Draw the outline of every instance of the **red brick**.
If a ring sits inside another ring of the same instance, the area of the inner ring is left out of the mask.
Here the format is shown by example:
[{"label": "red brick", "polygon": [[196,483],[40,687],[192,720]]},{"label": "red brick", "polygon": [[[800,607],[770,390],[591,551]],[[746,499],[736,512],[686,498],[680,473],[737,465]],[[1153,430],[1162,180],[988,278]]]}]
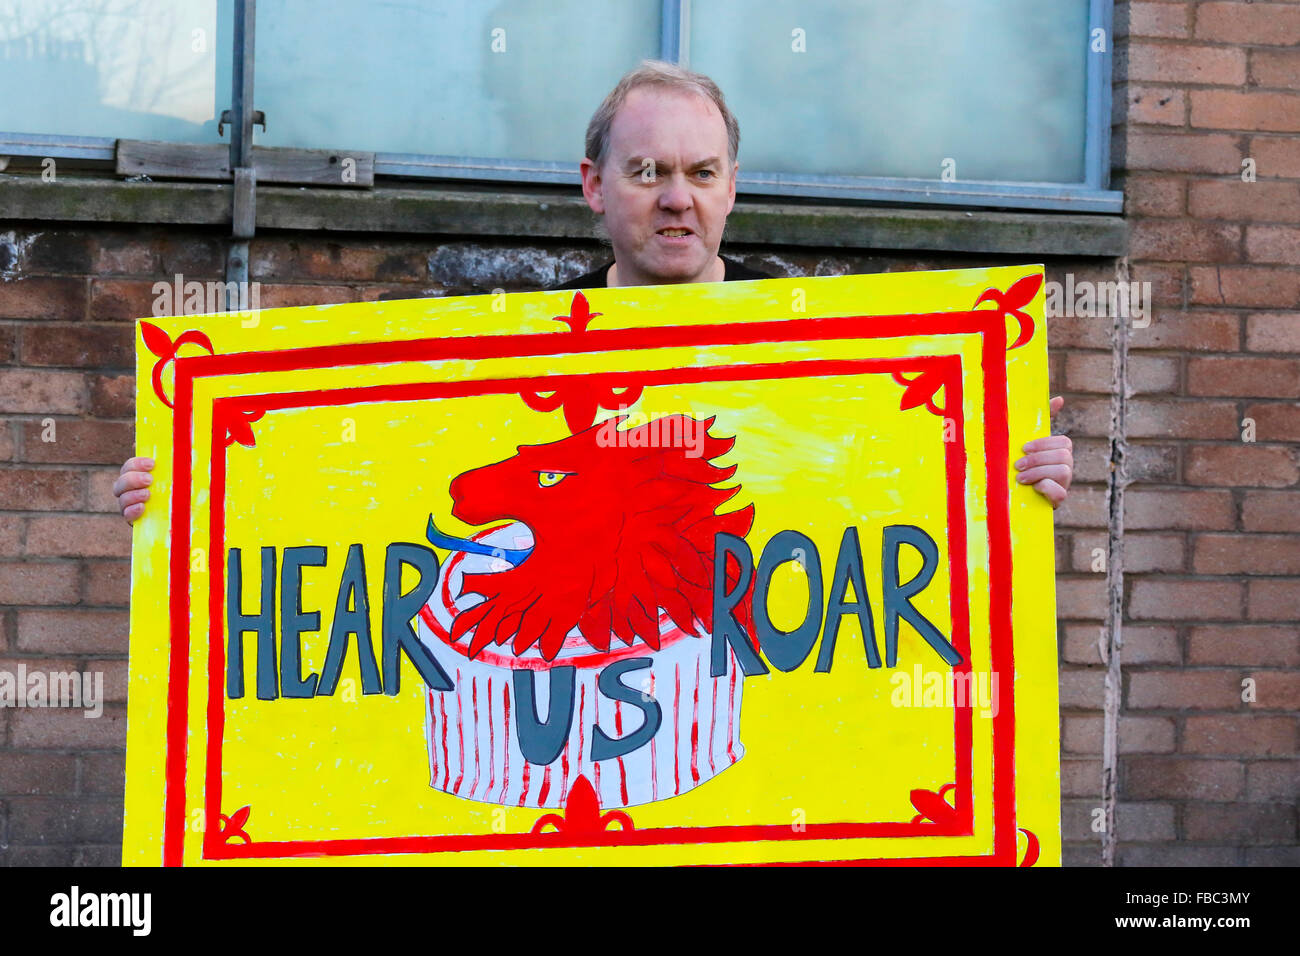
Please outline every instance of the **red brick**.
[{"label": "red brick", "polygon": [[1089,710],[1100,710],[1103,705],[1103,688],[1105,673],[1102,669],[1081,670],[1075,669],[1065,669],[1059,673],[1060,707],[1065,708],[1073,708]]},{"label": "red brick", "polygon": [[135,380],[132,374],[121,375],[89,375],[87,380],[90,397],[89,413],[98,418],[123,418],[135,416]]},{"label": "red brick", "polygon": [[1297,736],[1297,723],[1295,717],[1258,714],[1219,714],[1186,717],[1182,750],[1188,753],[1213,755],[1234,754],[1248,754],[1270,756],[1292,756],[1296,754]]},{"label": "red brick", "polygon": [[91,278],[88,317],[93,320],[130,321],[140,318],[155,317],[155,301],[160,297],[154,290],[156,283],[166,280]]},{"label": "red brick", "polygon": [[[1184,536],[1174,534],[1160,534],[1126,533],[1123,540],[1124,556],[1124,568],[1127,573],[1140,573],[1156,571],[1178,571],[1184,568]],[[1105,533],[1075,534],[1072,551],[1072,565],[1074,570],[1091,572],[1096,559],[1093,551],[1099,548],[1104,551],[1107,543]]]},{"label": "red brick", "polygon": [[1196,537],[1193,561],[1194,571],[1199,574],[1226,575],[1250,574],[1263,575],[1300,575],[1300,536],[1279,534],[1275,535],[1207,534]]},{"label": "red brick", "polygon": [[[1118,728],[1119,750],[1123,753],[1170,753],[1174,751],[1175,730],[1173,719],[1166,717],[1125,717],[1120,718]],[[1062,722],[1062,747],[1065,752],[1081,754],[1101,754],[1103,744],[1103,718],[1099,716],[1065,716]]]},{"label": "red brick", "polygon": [[1300,352],[1300,313],[1261,313],[1247,317],[1247,346],[1251,351],[1268,352]]},{"label": "red brick", "polygon": [[23,422],[25,458],[31,463],[83,463],[119,465],[131,456],[134,442],[134,424],[96,421],[67,421],[56,422],[54,434],[55,440],[50,442],[41,441],[43,428],[39,421]]},{"label": "red brick", "polygon": [[1159,530],[1173,529],[1226,530],[1234,527],[1234,508],[1231,495],[1228,491],[1198,491],[1179,489],[1163,490],[1132,488],[1125,494],[1125,526],[1132,530],[1150,529]]},{"label": "red brick", "polygon": [[1300,228],[1285,226],[1264,225],[1248,227],[1246,243],[1249,257],[1254,263],[1265,263],[1300,264]]},{"label": "red brick", "polygon": [[1291,448],[1243,444],[1238,446],[1220,445],[1190,447],[1187,453],[1186,477],[1189,483],[1199,485],[1213,485],[1237,487],[1290,487],[1300,480],[1300,470],[1296,463],[1296,452]]},{"label": "red brick", "polygon": [[53,795],[74,793],[76,788],[76,757],[69,754],[33,753],[0,750],[0,794],[19,796],[45,794]]},{"label": "red brick", "polygon": [[87,307],[86,278],[21,277],[0,280],[0,318],[76,321],[85,318]]},{"label": "red brick", "polygon": [[1114,90],[1113,122],[1153,125],[1183,126],[1185,122],[1186,104],[1186,92],[1175,88],[1140,86],[1135,87],[1121,86]]},{"label": "red brick", "polygon": [[1293,621],[1300,620],[1300,579],[1292,578],[1250,581],[1247,601],[1249,617],[1254,620],[1279,621]]},{"label": "red brick", "polygon": [[80,510],[85,500],[85,478],[80,472],[61,469],[0,468],[0,508],[22,510]]},{"label": "red brick", "polygon": [[1082,578],[1057,576],[1057,616],[1063,619],[1100,619],[1105,613],[1107,608],[1106,583],[1104,577],[1098,575]]},{"label": "red brick", "polygon": [[1156,219],[1152,220],[1138,219],[1131,225],[1130,240],[1130,255],[1135,259],[1150,260],[1215,262],[1220,263],[1241,261],[1241,229],[1238,225],[1185,219],[1177,220]]},{"label": "red brick", "polygon": [[1300,273],[1293,269],[1267,266],[1191,266],[1189,270],[1191,301],[1196,304],[1267,308],[1294,308],[1300,300]]},{"label": "red brick", "polygon": [[111,606],[128,606],[130,591],[130,561],[93,561],[86,564],[84,601],[88,605]]},{"label": "red brick", "polygon": [[1235,844],[1274,844],[1294,840],[1296,835],[1296,806],[1292,804],[1213,804],[1191,803],[1185,808],[1184,831],[1188,840]]},{"label": "red brick", "polygon": [[1185,178],[1173,176],[1130,176],[1125,180],[1123,189],[1126,201],[1126,213],[1131,216],[1179,217],[1187,213],[1187,184]]},{"label": "red brick", "polygon": [[53,325],[27,329],[24,333],[22,361],[32,366],[53,366],[130,368],[134,366],[134,340],[132,327],[81,324],[77,326]]},{"label": "red brick", "polygon": [[119,703],[125,703],[127,699],[128,683],[128,662],[124,660],[93,659],[86,663],[85,669],[93,673],[103,673],[103,698],[106,702]]},{"label": "red brick", "polygon": [[[1068,434],[1072,437],[1095,436],[1105,436],[1109,435],[1110,415],[1110,402],[1104,399],[1071,397],[1054,419],[1054,429],[1057,433]],[[1012,449],[1018,454],[1023,451],[1022,447]]]},{"label": "red brick", "polygon": [[116,480],[120,475],[120,465],[118,468],[98,469],[92,470],[89,475],[86,510],[94,512],[120,514],[120,508],[112,489]]},{"label": "red brick", "polygon": [[1116,167],[1131,170],[1144,170],[1239,175],[1242,169],[1241,162],[1244,157],[1240,137],[1227,134],[1199,134],[1129,131],[1118,144],[1117,155],[1113,161]]},{"label": "red brick", "polygon": [[1292,50],[1251,50],[1250,55],[1249,71],[1252,83],[1263,88],[1300,89],[1300,52]]},{"label": "red brick", "polygon": [[1188,39],[1191,35],[1191,18],[1189,14],[1189,4],[1183,3],[1146,2],[1134,2],[1125,4],[1117,4],[1115,12],[1115,37],[1125,36]]},{"label": "red brick", "polygon": [[1125,758],[1126,784],[1125,793],[1132,800],[1171,798],[1187,800],[1238,800],[1244,792],[1245,766],[1238,761],[1151,756]]},{"label": "red brick", "polygon": [[1251,762],[1247,767],[1247,776],[1246,799],[1255,802],[1294,802],[1300,790],[1300,760],[1271,760]]},{"label": "red brick", "polygon": [[1228,180],[1198,180],[1188,184],[1188,211],[1193,218],[1204,220],[1270,221],[1289,222],[1300,220],[1300,183],[1276,182],[1264,181],[1244,182],[1237,178]]},{"label": "red brick", "polygon": [[259,280],[289,280],[314,279],[332,281],[427,281],[427,251],[414,248],[403,248],[392,242],[372,243],[343,243],[259,237],[253,244],[250,260],[250,275]]},{"label": "red brick", "polygon": [[1130,81],[1175,84],[1189,83],[1240,86],[1246,82],[1246,53],[1242,49],[1198,45],[1136,42],[1130,43],[1127,51],[1119,50],[1116,55],[1116,76],[1126,76]]},{"label": "red brick", "polygon": [[1231,709],[1241,706],[1242,685],[1240,672],[1233,670],[1156,670],[1131,673],[1128,678],[1127,707],[1131,709]]},{"label": "red brick", "polygon": [[1300,105],[1292,93],[1248,93],[1214,90],[1196,90],[1191,92],[1191,126],[1212,129],[1236,129],[1253,131],[1294,132],[1300,131]]},{"label": "red brick", "polygon": [[92,263],[90,271],[97,276],[123,275],[130,276],[153,275],[161,272],[161,265],[156,250],[151,242],[124,234],[102,234],[92,248]]},{"label": "red brick", "polygon": [[1224,313],[1157,310],[1149,326],[1142,328],[1133,328],[1130,333],[1130,346],[1134,349],[1161,349],[1223,352],[1238,350],[1240,337],[1240,320],[1238,316]]},{"label": "red brick", "polygon": [[0,606],[77,604],[80,590],[80,575],[78,565],[70,562],[18,562],[2,561],[0,565]]},{"label": "red brick", "polygon": [[82,767],[82,791],[88,793],[124,794],[124,752],[103,752],[101,753],[89,753],[81,755]]},{"label": "red brick", "polygon": [[[1144,663],[1181,663],[1181,657],[1175,629],[1171,627],[1126,624],[1122,629],[1123,645],[1120,655],[1125,666]],[[1062,654],[1065,661],[1072,663],[1095,665],[1102,663],[1099,647],[1101,628],[1095,624],[1068,624],[1063,627],[1064,637]]]},{"label": "red brick", "polygon": [[1285,627],[1235,624],[1227,626],[1199,626],[1191,629],[1189,640],[1189,664],[1222,664],[1244,666],[1300,667],[1300,632]]},{"label": "red brick", "polygon": [[1290,46],[1300,43],[1300,6],[1288,3],[1263,3],[1262,2],[1212,2],[1200,3],[1197,8],[1195,34],[1196,38],[1215,42]]},{"label": "red brick", "polygon": [[0,462],[10,462],[15,458],[16,445],[14,440],[15,430],[13,422],[0,420]]},{"label": "red brick", "polygon": [[18,337],[19,327],[15,325],[0,325],[0,365],[12,364],[17,353],[18,347]]},{"label": "red brick", "polygon": [[130,526],[118,516],[76,514],[68,515],[34,517],[29,522],[26,547],[27,554],[45,556],[121,557],[129,554],[131,537]]},{"label": "red brick", "polygon": [[1174,580],[1164,579],[1155,580],[1139,579],[1133,582],[1128,606],[1129,615],[1135,619],[1181,620],[1233,620],[1242,618],[1244,587],[1241,582]]},{"label": "red brick", "polygon": [[1130,401],[1128,408],[1127,428],[1130,438],[1160,437],[1165,438],[1224,439],[1240,439],[1242,427],[1238,419],[1236,406],[1232,403],[1196,401],[1169,398]]},{"label": "red brick", "polygon": [[99,717],[87,717],[88,710],[66,708],[46,708],[15,711],[12,730],[13,747],[88,750],[101,750],[125,746],[126,709],[120,704],[107,704]]},{"label": "red brick", "polygon": [[78,373],[19,369],[0,369],[0,413],[24,413],[40,415],[77,414],[85,409],[85,401],[82,377]]},{"label": "red brick", "polygon": [[351,287],[338,285],[275,284],[266,283],[261,286],[261,305],[263,309],[346,303],[357,301],[356,291]]},{"label": "red brick", "polygon": [[1101,761],[1097,759],[1062,759],[1060,773],[1062,797],[1085,797],[1099,799],[1101,790]]},{"label": "red brick", "polygon": [[1300,491],[1251,491],[1244,493],[1242,514],[1244,527],[1246,531],[1300,532]]},{"label": "red brick", "polygon": [[14,798],[9,801],[10,840],[16,844],[66,844],[109,843],[120,840],[123,815],[122,801],[110,798],[100,799],[79,796],[73,799],[61,799],[46,797]]},{"label": "red brick", "polygon": [[1161,845],[1126,845],[1122,843],[1117,849],[1116,866],[1124,868],[1177,867],[1226,867],[1240,865],[1240,850],[1235,847],[1196,846],[1183,844]]},{"label": "red brick", "polygon": [[1295,397],[1300,394],[1300,357],[1284,359],[1262,358],[1192,358],[1188,365],[1188,393],[1192,395],[1225,396]]},{"label": "red brick", "polygon": [[18,612],[17,646],[20,650],[42,653],[104,653],[121,654],[127,651],[128,614],[124,611],[80,610],[34,610]]},{"label": "red brick", "polygon": [[1257,440],[1266,442],[1285,441],[1293,442],[1300,441],[1300,404],[1287,402],[1250,405],[1247,409],[1243,420],[1248,419],[1255,423]]},{"label": "red brick", "polygon": [[25,535],[26,523],[26,518],[19,516],[0,514],[0,556],[18,556],[21,552],[21,543]]},{"label": "red brick", "polygon": [[1290,136],[1257,136],[1251,138],[1247,153],[1248,157],[1255,159],[1256,164],[1255,175],[1260,178],[1300,178],[1300,151],[1297,147],[1295,138]]},{"label": "red brick", "polygon": [[1118,725],[1119,749],[1121,753],[1169,753],[1174,751],[1175,731],[1173,719],[1163,717],[1137,717],[1121,716]]},{"label": "red brick", "polygon": [[[1106,507],[1104,490],[1072,485],[1066,500],[1055,512],[1055,523],[1059,528],[1082,527],[1099,527],[1105,524]],[[1075,596],[1080,596],[1077,588],[1070,593]]]}]

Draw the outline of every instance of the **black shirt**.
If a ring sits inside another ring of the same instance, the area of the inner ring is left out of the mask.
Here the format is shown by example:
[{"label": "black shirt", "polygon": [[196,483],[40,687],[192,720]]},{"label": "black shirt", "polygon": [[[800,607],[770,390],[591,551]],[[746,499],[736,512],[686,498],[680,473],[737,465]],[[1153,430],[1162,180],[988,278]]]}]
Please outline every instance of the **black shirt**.
[{"label": "black shirt", "polygon": [[[606,287],[609,268],[613,265],[612,261],[602,267],[557,286],[550,287],[546,291],[571,290]],[[725,269],[723,281],[738,281],[775,278],[770,274],[756,271],[725,257],[719,257],[723,260]]]}]

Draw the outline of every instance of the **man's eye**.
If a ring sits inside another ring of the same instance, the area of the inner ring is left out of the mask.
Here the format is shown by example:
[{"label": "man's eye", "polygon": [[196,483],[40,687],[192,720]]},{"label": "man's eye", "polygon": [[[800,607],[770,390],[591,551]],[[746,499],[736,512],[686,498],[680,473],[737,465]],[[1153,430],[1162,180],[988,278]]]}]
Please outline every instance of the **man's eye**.
[{"label": "man's eye", "polygon": [[709,178],[713,178],[713,171],[709,170],[700,170],[697,175],[703,176]]},{"label": "man's eye", "polygon": [[538,472],[538,482],[540,487],[551,487],[556,485],[562,481],[567,475],[566,473],[554,472]]}]

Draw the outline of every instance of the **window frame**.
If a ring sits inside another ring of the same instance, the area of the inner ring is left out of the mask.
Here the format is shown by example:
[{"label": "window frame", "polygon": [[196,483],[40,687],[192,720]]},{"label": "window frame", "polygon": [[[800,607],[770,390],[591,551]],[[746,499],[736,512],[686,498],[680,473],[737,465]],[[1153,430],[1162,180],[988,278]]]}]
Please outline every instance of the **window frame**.
[{"label": "window frame", "polygon": [[[1122,213],[1123,193],[1110,189],[1110,159],[1114,0],[1089,0],[1088,39],[1099,29],[1104,31],[1105,51],[1087,55],[1084,176],[1083,183],[1034,183],[988,180],[945,182],[938,179],[784,174],[742,171],[737,180],[737,194],[747,196],[958,207],[987,207],[1050,211]],[[581,182],[578,162],[527,161],[411,153],[375,152],[375,176],[520,184],[577,185]],[[0,155],[115,161],[116,138],[51,135],[0,131]],[[690,0],[662,0],[660,58],[688,65]],[[251,34],[255,23],[255,0],[236,4],[236,15],[245,17],[241,26]],[[239,100],[245,72],[235,68],[233,99]],[[238,58],[240,51],[232,48],[232,58]]]}]

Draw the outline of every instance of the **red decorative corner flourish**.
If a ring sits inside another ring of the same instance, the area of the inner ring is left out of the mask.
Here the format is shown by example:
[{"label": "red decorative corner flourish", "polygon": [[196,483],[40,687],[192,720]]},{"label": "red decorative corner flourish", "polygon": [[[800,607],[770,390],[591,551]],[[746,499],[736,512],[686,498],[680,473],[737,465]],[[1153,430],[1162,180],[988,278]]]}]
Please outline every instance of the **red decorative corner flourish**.
[{"label": "red decorative corner flourish", "polygon": [[219,821],[218,839],[222,844],[240,841],[247,845],[252,843],[251,837],[246,833],[244,827],[251,812],[251,806],[244,806],[230,815],[220,814]]},{"label": "red decorative corner flourish", "polygon": [[959,827],[961,822],[957,811],[945,798],[947,791],[955,790],[956,785],[950,783],[941,788],[938,793],[920,788],[911,790],[910,797],[913,806],[920,812],[910,821],[914,824],[926,819],[946,827]]},{"label": "red decorative corner flourish", "polygon": [[1020,309],[1033,300],[1043,282],[1042,273],[1024,277],[1013,284],[1005,293],[993,288],[986,289],[976,301],[973,308],[977,308],[986,301],[992,301],[1004,316],[1015,317],[1019,325],[1019,334],[1012,344],[1008,346],[1008,351],[1020,347],[1032,338],[1035,327],[1033,319]]},{"label": "red decorative corner flourish", "polygon": [[1027,867],[1032,866],[1038,861],[1040,854],[1040,846],[1039,841],[1035,834],[1029,829],[1021,827],[1017,832],[1025,834],[1027,841],[1025,856],[1018,865],[1020,867]]},{"label": "red decorative corner flourish", "polygon": [[190,343],[206,349],[209,354],[215,354],[215,350],[208,336],[201,331],[191,330],[184,332],[173,342],[165,331],[153,324],[141,321],[140,325],[144,343],[151,353],[158,357],[152,371],[152,386],[161,401],[169,408],[174,408],[173,403],[166,395],[163,388],[162,376],[168,363],[174,361],[181,346]]},{"label": "red decorative corner flourish", "polygon": [[[629,406],[639,400],[643,390],[639,385],[618,390],[612,387],[587,385],[580,381],[551,392],[527,391],[519,393],[529,408],[541,412],[549,412],[563,408],[567,427],[575,434],[588,428],[594,423],[597,412],[601,409],[615,411]],[[587,331],[591,319],[604,314],[591,312],[588,301],[582,291],[574,294],[569,315],[556,315],[553,319],[567,323],[572,332],[581,334]]]},{"label": "red decorative corner flourish", "polygon": [[258,421],[266,414],[265,410],[259,410],[232,408],[218,402],[214,407],[215,425],[225,436],[224,445],[228,447],[236,442],[248,448],[255,447],[255,438],[250,424]]},{"label": "red decorative corner flourish", "polygon": [[544,832],[547,825],[553,826],[555,831],[572,835],[596,833],[611,829],[616,823],[622,831],[631,831],[635,828],[629,815],[623,811],[612,811],[601,814],[598,800],[595,791],[585,775],[580,775],[571,788],[563,816],[553,813],[545,814],[535,822],[530,832],[535,834]]},{"label": "red decorative corner flourish", "polygon": [[[897,383],[905,387],[900,406],[901,411],[924,405],[929,411],[942,418],[948,418],[947,397],[951,390],[947,389],[949,369],[942,363],[934,362],[924,366],[921,371],[909,377],[907,373],[899,371],[894,372],[892,376]],[[938,405],[937,400],[940,390],[944,390],[944,405]]]}]

